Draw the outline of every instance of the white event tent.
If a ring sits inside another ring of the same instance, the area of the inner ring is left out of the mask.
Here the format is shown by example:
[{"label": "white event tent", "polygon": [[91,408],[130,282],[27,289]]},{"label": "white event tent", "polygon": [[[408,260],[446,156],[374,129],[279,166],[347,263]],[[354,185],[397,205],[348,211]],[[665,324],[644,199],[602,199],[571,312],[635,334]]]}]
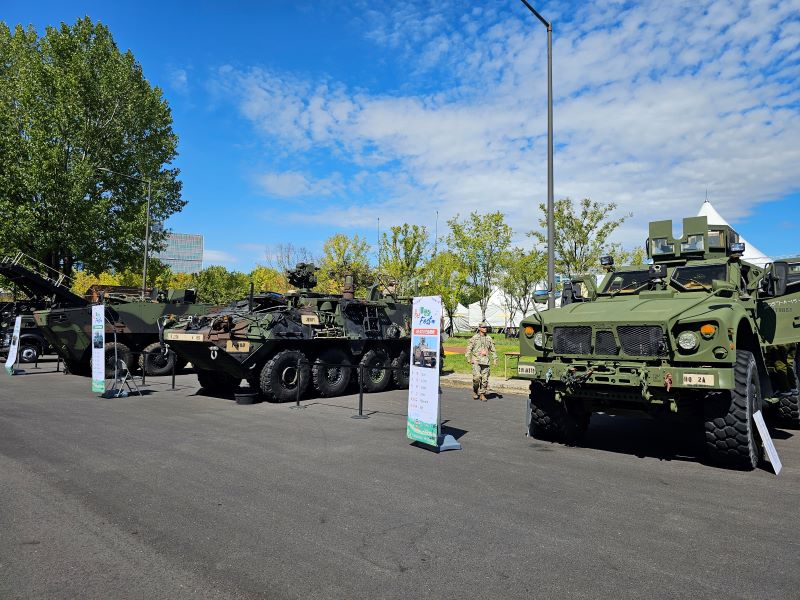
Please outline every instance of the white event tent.
[{"label": "white event tent", "polygon": [[[772,262],[772,259],[753,246],[740,235],[739,241],[745,243],[745,251],[742,257],[743,260],[762,267]],[[706,216],[709,225],[725,225],[730,226],[728,222],[720,215],[708,200],[705,200],[697,216]]]}]

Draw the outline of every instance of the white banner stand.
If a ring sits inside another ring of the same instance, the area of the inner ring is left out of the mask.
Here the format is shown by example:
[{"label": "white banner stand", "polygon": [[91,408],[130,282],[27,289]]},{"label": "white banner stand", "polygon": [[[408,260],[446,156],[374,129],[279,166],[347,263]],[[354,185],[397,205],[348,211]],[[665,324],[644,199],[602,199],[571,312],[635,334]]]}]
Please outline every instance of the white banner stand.
[{"label": "white banner stand", "polygon": [[442,317],[441,296],[428,296],[413,298],[413,306],[410,357],[407,433],[408,438],[419,444],[435,448],[437,452],[462,449],[460,443],[451,435],[441,435],[441,391],[439,379],[440,340]]},{"label": "white banner stand", "polygon": [[5,364],[5,368],[8,374],[13,376],[14,375],[22,374],[25,372],[18,369],[19,365],[19,341],[21,330],[22,315],[16,317],[11,343]]}]

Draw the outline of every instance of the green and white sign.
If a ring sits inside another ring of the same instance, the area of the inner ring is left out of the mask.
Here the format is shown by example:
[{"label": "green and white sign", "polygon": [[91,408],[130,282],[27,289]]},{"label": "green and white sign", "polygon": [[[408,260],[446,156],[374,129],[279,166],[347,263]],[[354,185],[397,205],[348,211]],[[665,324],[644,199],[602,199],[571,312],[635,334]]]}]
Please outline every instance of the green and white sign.
[{"label": "green and white sign", "polygon": [[439,389],[439,354],[442,305],[440,295],[413,298],[412,331],[411,339],[407,431],[407,435],[409,439],[438,447],[440,416]]},{"label": "green and white sign", "polygon": [[92,360],[92,392],[105,393],[105,316],[104,305],[100,304],[91,306],[91,329],[92,351],[91,362]]},{"label": "green and white sign", "polygon": [[15,325],[13,330],[11,342],[5,366],[6,371],[10,375],[15,375],[15,370],[14,365],[17,359],[22,318],[21,316],[16,316]]}]

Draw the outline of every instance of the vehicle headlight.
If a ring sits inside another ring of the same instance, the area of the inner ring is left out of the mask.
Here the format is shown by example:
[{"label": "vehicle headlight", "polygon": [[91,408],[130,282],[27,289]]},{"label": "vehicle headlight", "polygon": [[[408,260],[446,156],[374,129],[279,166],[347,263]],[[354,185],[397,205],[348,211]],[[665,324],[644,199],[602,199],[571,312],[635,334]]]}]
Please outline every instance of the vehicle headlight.
[{"label": "vehicle headlight", "polygon": [[536,332],[533,337],[533,342],[535,347],[542,349],[544,348],[544,336],[542,332]]},{"label": "vehicle headlight", "polygon": [[699,340],[697,334],[691,331],[683,331],[678,335],[677,342],[680,348],[687,351],[694,350],[698,346]]}]

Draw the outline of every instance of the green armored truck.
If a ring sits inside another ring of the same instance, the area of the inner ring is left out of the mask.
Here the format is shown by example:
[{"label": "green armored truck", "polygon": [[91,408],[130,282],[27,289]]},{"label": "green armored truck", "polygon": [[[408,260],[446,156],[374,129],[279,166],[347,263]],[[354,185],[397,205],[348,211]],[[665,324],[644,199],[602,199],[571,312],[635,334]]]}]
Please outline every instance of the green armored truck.
[{"label": "green armored truck", "polygon": [[295,269],[287,271],[287,279],[297,290],[286,294],[268,293],[253,297],[249,301],[198,317],[187,317],[168,322],[163,335],[165,343],[182,358],[191,362],[197,373],[201,387],[217,393],[232,393],[244,379],[271,401],[292,401],[311,384],[319,395],[327,397],[344,394],[353,375],[362,374],[362,385],[367,392],[383,391],[393,381],[399,387],[408,387],[411,304],[378,292],[374,285],[368,299],[355,298],[352,277],[345,279],[342,295],[313,292],[317,281],[314,264],[300,263]]},{"label": "green armored truck", "polygon": [[645,413],[655,417],[680,416],[704,425],[707,452],[711,460],[736,468],[752,469],[758,464],[762,450],[752,415],[762,408],[794,426],[800,425],[797,347],[800,340],[800,258],[777,260],[763,268],[742,259],[744,245],[730,226],[709,225],[705,216],[683,219],[683,237],[673,238],[672,221],[650,222],[647,249],[652,264],[615,270],[612,260],[604,256],[607,272],[592,302],[579,302],[538,314],[523,320],[518,377],[531,381],[527,415],[528,435],[575,443],[587,429],[593,412],[616,414]]}]

